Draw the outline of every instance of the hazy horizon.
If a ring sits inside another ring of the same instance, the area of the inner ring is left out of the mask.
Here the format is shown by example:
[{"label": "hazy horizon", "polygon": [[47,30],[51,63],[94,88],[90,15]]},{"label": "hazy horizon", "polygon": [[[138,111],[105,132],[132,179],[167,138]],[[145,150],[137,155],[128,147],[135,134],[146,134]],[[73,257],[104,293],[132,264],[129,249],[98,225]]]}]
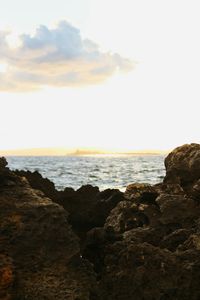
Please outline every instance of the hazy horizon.
[{"label": "hazy horizon", "polygon": [[55,156],[76,155],[105,155],[119,155],[117,154],[126,155],[131,155],[129,154],[136,155],[138,154],[143,155],[160,155],[169,153],[171,149],[170,149],[163,151],[156,149],[143,149],[133,150],[128,151],[121,149],[116,150],[106,149],[83,148],[64,148],[60,147],[62,148],[43,148],[21,149],[14,149],[0,150],[0,156]]}]

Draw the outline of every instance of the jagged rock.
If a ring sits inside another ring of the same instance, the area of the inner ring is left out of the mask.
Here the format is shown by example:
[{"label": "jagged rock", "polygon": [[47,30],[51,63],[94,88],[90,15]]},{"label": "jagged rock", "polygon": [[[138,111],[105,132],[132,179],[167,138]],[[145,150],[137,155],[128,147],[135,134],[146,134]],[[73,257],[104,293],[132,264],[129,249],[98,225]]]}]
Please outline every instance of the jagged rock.
[{"label": "jagged rock", "polygon": [[174,223],[184,227],[185,226],[187,227],[194,223],[195,219],[199,218],[200,210],[200,206],[191,199],[186,197],[184,197],[181,195],[177,195],[161,194],[156,200],[156,201],[159,205],[161,214],[159,219],[162,224],[169,224]]},{"label": "jagged rock", "polygon": [[79,229],[85,231],[86,229],[86,231],[93,227],[93,224],[90,222],[91,220],[94,209],[95,204],[95,199],[99,191],[98,187],[94,187],[90,185],[82,186],[82,187],[76,191],[69,189],[65,190],[65,191],[60,200],[61,205],[69,212],[69,221],[72,225],[75,230],[79,231]]},{"label": "jagged rock", "polygon": [[118,190],[109,189],[99,193],[99,188],[88,185],[86,185],[75,191],[72,189],[67,188],[62,194],[60,194],[59,202],[69,213],[69,221],[73,228],[77,233],[80,237],[85,236],[88,230],[97,227],[103,226],[105,221],[111,210],[115,207],[117,203],[123,199],[123,193]]},{"label": "jagged rock", "polygon": [[7,162],[5,158],[3,157],[1,157],[0,160],[0,171],[5,169],[5,168],[7,164]]},{"label": "jagged rock", "polygon": [[173,150],[165,159],[166,175],[164,182],[171,183],[169,182],[176,183],[180,183],[183,188],[189,184],[190,184],[199,179],[200,179],[200,144],[197,144],[193,143],[191,144],[186,144]]},{"label": "jagged rock", "polygon": [[[96,291],[96,281],[94,272],[89,262],[81,258],[80,253],[79,240],[72,231],[67,219],[67,212],[60,206],[54,203],[41,192],[31,188],[28,182],[25,178],[18,176],[8,170],[4,174],[4,180],[5,184],[0,185],[0,284],[0,291],[1,299],[20,300],[26,299],[30,300],[57,299],[61,300],[74,299],[88,300],[92,294],[95,295]],[[12,185],[6,184],[8,180],[16,183]]]},{"label": "jagged rock", "polygon": [[45,195],[47,197],[51,199],[56,202],[58,201],[59,193],[55,188],[55,187],[54,183],[49,180],[50,179],[45,178],[37,171],[32,172],[30,171],[16,170],[15,173],[16,175],[25,177],[28,181],[30,185],[33,189],[36,189],[42,191]]},{"label": "jagged rock", "polygon": [[115,233],[112,227],[105,228],[99,227],[98,228],[94,228],[90,230],[87,234],[82,253],[83,257],[87,258],[90,262],[92,262],[94,266],[94,270],[99,274],[102,270],[104,266],[105,250],[106,245],[122,239],[122,236]]},{"label": "jagged rock", "polygon": [[154,184],[154,189],[156,190],[158,195],[163,194],[177,195],[181,195],[185,196],[186,194],[184,190],[180,185],[181,184],[171,183],[159,183],[155,185]]},{"label": "jagged rock", "polygon": [[[131,299],[138,300],[145,299],[143,300],[152,299],[160,300],[167,299],[173,300],[182,299],[188,299],[188,285],[187,281],[190,275],[191,275],[177,259],[176,255],[165,249],[160,249],[147,243],[134,243],[118,242],[107,248],[106,256],[104,261],[105,265],[100,283],[101,288],[104,292],[104,300],[110,300],[115,299],[126,300]],[[198,295],[196,293],[196,297],[191,298],[198,300]],[[191,295],[195,293],[192,291]]]},{"label": "jagged rock", "polygon": [[73,227],[76,232],[81,238],[85,236],[86,232],[92,228],[104,225],[105,220],[109,214],[111,210],[115,207],[118,202],[123,200],[123,193],[116,189],[108,189],[102,192],[99,191],[98,187],[94,187],[90,185],[83,186],[76,191],[74,189],[66,187],[64,191],[57,191],[54,184],[48,178],[43,178],[41,174],[37,171],[33,172],[27,171],[20,171],[16,170],[14,173],[18,176],[25,177],[28,181],[32,188],[42,191],[46,196],[50,198],[55,202],[61,205],[68,211],[69,215],[68,220]]},{"label": "jagged rock", "polygon": [[97,195],[96,202],[93,212],[93,224],[97,224],[99,226],[104,226],[105,221],[106,219],[109,215],[111,211],[120,201],[124,201],[124,197],[123,193],[116,189],[108,189],[101,192]]},{"label": "jagged rock", "polygon": [[195,183],[188,188],[187,193],[187,194],[195,200],[199,202],[200,202],[200,179],[196,181],[195,182]]},{"label": "jagged rock", "polygon": [[160,245],[161,248],[166,248],[171,251],[175,251],[179,245],[183,244],[188,238],[191,234],[191,230],[185,229],[179,229],[174,231],[168,235],[164,236],[165,237],[161,240]]},{"label": "jagged rock", "polygon": [[[200,185],[198,159],[199,147],[193,144],[180,149],[182,154],[180,159],[169,155],[173,161],[172,166],[166,159],[167,175],[163,183],[158,184],[152,187],[145,184],[133,184],[127,187],[125,194],[125,201],[121,201],[111,212],[106,221],[104,229],[111,228],[121,237],[121,241],[104,242],[100,242],[98,247],[102,247],[100,253],[102,254],[100,263],[102,267],[99,277],[99,284],[103,292],[103,299],[108,300],[117,299],[126,300],[134,298],[134,299],[179,300],[187,299],[200,300],[199,278],[200,274],[200,233],[199,218],[200,212],[199,199]],[[139,213],[143,213],[147,220],[141,223],[141,219],[135,217]],[[100,255],[94,259],[94,264],[98,263],[98,258]],[[182,159],[186,160],[184,164],[185,169],[183,171]],[[97,244],[93,238],[93,248]],[[175,164],[180,165],[176,170]],[[182,153],[186,150],[185,154]]]},{"label": "jagged rock", "polygon": [[114,229],[116,233],[122,233],[131,229],[139,227],[143,227],[149,225],[155,225],[158,221],[158,217],[160,213],[156,200],[159,194],[156,188],[152,186],[147,184],[136,183],[128,186],[126,189],[124,196],[125,200],[118,203],[118,205],[112,210],[105,223],[105,228],[110,227]]},{"label": "jagged rock", "polygon": [[147,216],[142,210],[140,210],[136,204],[131,202],[132,201],[122,201],[118,203],[118,204],[111,212],[106,221],[104,226],[105,228],[112,227],[116,233],[122,233],[133,228],[141,227],[149,224],[149,220]]},{"label": "jagged rock", "polygon": [[156,189],[152,186],[148,184],[138,183],[134,183],[129,185],[128,185],[124,194],[125,199],[135,202],[143,202],[143,203],[147,201],[147,203],[155,203],[155,200],[158,195],[158,193]]},{"label": "jagged rock", "polygon": [[169,230],[169,228],[164,227],[166,226],[161,226],[159,227],[154,227],[156,228],[148,227],[141,227],[133,229],[130,230],[123,233],[123,239],[128,243],[137,243],[137,244],[146,242],[154,246],[159,246],[161,241],[166,234]]},{"label": "jagged rock", "polygon": [[200,253],[200,234],[198,233],[193,233],[187,237],[189,238],[187,239],[185,239],[182,244],[179,245],[178,250],[181,251],[185,251],[189,249],[194,249],[199,251],[199,255]]}]

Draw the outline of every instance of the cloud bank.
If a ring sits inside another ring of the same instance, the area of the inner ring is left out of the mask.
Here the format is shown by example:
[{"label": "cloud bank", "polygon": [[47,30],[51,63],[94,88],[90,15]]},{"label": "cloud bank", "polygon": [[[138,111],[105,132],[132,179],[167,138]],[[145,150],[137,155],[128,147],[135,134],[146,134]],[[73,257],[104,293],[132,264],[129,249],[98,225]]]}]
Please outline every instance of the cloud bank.
[{"label": "cloud bank", "polygon": [[14,48],[10,46],[7,40],[8,32],[0,31],[0,65],[7,65],[2,72],[0,68],[0,91],[17,91],[22,92],[36,90],[46,86],[58,87],[77,86],[96,84],[102,82],[113,75],[117,71],[127,72],[133,68],[133,63],[128,59],[122,57],[118,54],[105,53],[100,51],[99,46],[89,39],[82,39],[79,30],[65,21],[61,21],[55,29],[50,29],[43,25],[40,26],[33,35],[24,34],[19,37],[20,44]]}]

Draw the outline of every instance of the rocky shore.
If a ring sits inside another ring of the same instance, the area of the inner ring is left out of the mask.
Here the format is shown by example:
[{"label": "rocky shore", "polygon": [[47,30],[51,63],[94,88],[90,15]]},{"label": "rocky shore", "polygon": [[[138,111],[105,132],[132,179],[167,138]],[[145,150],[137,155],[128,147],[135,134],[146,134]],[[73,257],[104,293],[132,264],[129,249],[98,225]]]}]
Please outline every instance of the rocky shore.
[{"label": "rocky shore", "polygon": [[132,183],[124,193],[114,189],[110,189],[100,192],[98,187],[83,186],[76,191],[71,188],[67,188],[63,191],[57,191],[53,183],[43,177],[37,172],[32,173],[28,171],[9,171],[5,158],[0,158],[0,299],[5,300],[130,300],[200,300],[200,144],[189,144],[176,148],[165,158],[166,175],[162,183],[154,185]]}]

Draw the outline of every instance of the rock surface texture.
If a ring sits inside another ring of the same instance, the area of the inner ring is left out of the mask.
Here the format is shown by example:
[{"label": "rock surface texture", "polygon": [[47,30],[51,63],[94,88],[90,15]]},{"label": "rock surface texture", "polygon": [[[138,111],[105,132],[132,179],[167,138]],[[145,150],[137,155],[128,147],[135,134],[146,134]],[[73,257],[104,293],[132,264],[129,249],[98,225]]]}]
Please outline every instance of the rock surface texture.
[{"label": "rock surface texture", "polygon": [[165,159],[166,175],[163,182],[153,186],[134,183],[128,186],[124,194],[116,190],[108,190],[101,192],[97,187],[85,186],[76,191],[68,187],[62,192],[56,191],[54,185],[39,174],[27,172],[12,172],[6,167],[7,163],[3,157],[0,161],[0,299],[9,300],[41,299],[101,300],[200,300],[200,294],[200,144],[191,144],[179,147],[172,151]]},{"label": "rock surface texture", "polygon": [[1,158],[0,163],[0,263],[0,299],[11,299],[16,300],[31,299],[90,299],[92,291],[95,291],[95,275],[89,262],[84,260],[80,256],[79,240],[73,232],[67,220],[67,213],[63,208],[44,196],[42,192],[32,189],[27,181],[24,177],[19,177],[5,168],[5,161]]}]

